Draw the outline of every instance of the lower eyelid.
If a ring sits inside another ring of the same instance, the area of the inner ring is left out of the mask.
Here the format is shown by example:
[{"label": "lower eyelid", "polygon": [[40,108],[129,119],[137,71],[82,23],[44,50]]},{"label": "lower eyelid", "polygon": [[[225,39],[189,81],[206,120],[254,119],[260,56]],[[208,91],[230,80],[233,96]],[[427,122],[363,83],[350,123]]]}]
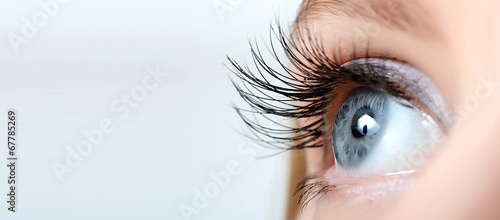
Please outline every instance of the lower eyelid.
[{"label": "lower eyelid", "polygon": [[396,197],[409,188],[412,184],[417,176],[417,172],[405,172],[387,175],[379,175],[361,179],[348,179],[343,177],[335,176],[335,172],[328,170],[322,176],[314,181],[325,181],[322,185],[316,186],[330,189],[321,195],[319,195],[320,200],[318,201],[328,204],[336,204],[338,205],[346,202],[365,203],[370,203],[386,197]]},{"label": "lower eyelid", "polygon": [[[298,189],[301,193],[302,203],[307,202],[308,199],[318,199],[318,202],[331,206],[340,206],[346,204],[352,205],[354,203],[358,204],[370,203],[391,197],[397,198],[400,194],[408,189],[413,183],[418,173],[416,172],[405,172],[393,174],[373,176],[369,178],[357,179],[349,179],[344,177],[336,176],[336,172],[329,169],[321,174],[310,179],[304,187]],[[318,195],[314,193],[318,191]]]}]

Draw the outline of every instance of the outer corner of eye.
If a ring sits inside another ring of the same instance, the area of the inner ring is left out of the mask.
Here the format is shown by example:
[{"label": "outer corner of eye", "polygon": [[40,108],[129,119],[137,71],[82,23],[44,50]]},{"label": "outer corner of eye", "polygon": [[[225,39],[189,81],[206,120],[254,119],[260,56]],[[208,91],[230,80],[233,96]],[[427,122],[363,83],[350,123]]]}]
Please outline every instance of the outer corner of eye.
[{"label": "outer corner of eye", "polygon": [[[372,175],[382,175],[392,173],[406,172],[419,169],[428,161],[441,141],[443,130],[439,123],[448,119],[443,115],[448,109],[437,109],[445,107],[444,99],[432,82],[424,74],[408,64],[391,60],[373,58],[350,61],[342,66],[345,68],[385,77],[416,99],[420,103],[425,103],[425,107],[417,106],[403,99],[392,96],[388,92],[368,86],[363,86],[352,89],[339,107],[334,118],[331,137],[335,161],[335,169],[339,175],[350,177],[362,177]],[[437,112],[427,112],[431,109]]]}]

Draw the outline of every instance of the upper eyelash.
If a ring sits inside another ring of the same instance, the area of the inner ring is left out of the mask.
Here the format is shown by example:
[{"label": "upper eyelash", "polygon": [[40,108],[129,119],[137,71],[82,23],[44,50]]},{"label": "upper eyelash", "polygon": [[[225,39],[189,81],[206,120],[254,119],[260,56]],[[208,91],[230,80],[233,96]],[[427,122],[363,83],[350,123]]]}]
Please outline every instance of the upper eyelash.
[{"label": "upper eyelash", "polygon": [[[410,99],[403,89],[382,74],[373,74],[373,69],[368,68],[368,72],[364,71],[347,69],[342,67],[342,62],[335,52],[329,57],[320,43],[321,41],[308,32],[295,31],[293,37],[289,38],[277,21],[276,29],[271,26],[271,37],[275,36],[288,61],[297,71],[290,68],[279,56],[274,43],[270,40],[270,52],[284,73],[281,73],[268,65],[256,43],[250,45],[255,68],[253,72],[247,65],[241,66],[234,59],[228,58],[232,68],[228,68],[238,77],[240,84],[234,79],[230,80],[241,97],[251,106],[252,110],[247,110],[234,106],[235,110],[249,128],[252,135],[247,137],[260,142],[264,145],[283,150],[294,150],[325,146],[321,139],[324,133],[325,117],[319,117],[298,127],[290,126],[285,123],[275,121],[268,116],[273,115],[288,119],[312,118],[316,116],[323,116],[328,109],[329,103],[337,97],[339,88],[346,84],[351,82],[380,89],[395,97],[401,98],[406,100]],[[299,201],[302,210],[313,199],[335,189],[336,185],[332,184],[316,175],[310,175],[298,184],[296,193],[302,191]],[[263,126],[258,120],[249,118],[246,113],[256,114],[278,126],[277,128]],[[352,59],[363,57],[370,57],[369,51],[358,57],[353,47]],[[276,85],[267,79],[276,80],[283,85]],[[379,66],[377,72],[385,68]],[[384,59],[389,59],[389,57],[378,57]],[[275,98],[276,94],[282,98]],[[336,49],[341,52],[340,47]]]},{"label": "upper eyelash", "polygon": [[[228,68],[239,78],[240,84],[233,79],[230,80],[241,97],[251,106],[252,110],[247,110],[234,106],[235,110],[252,132],[251,138],[267,146],[285,150],[292,150],[317,147],[322,147],[324,143],[319,139],[323,134],[323,127],[324,123],[321,117],[313,121],[309,121],[297,128],[275,121],[267,116],[274,115],[286,119],[310,118],[323,115],[326,107],[337,95],[338,89],[350,81],[383,89],[393,96],[406,98],[405,94],[398,86],[379,74],[372,74],[361,71],[356,72],[341,67],[341,62],[334,52],[331,57],[327,55],[319,40],[311,34],[298,30],[294,32],[293,38],[289,38],[277,21],[276,29],[271,26],[271,36],[276,38],[288,61],[297,71],[290,68],[278,55],[277,47],[271,38],[270,45],[270,52],[282,71],[277,71],[267,64],[259,48],[256,43],[250,45],[255,68],[253,72],[248,66],[241,66],[234,59],[228,58],[232,68]],[[259,115],[279,128],[263,127],[257,119],[251,119],[244,113],[251,113]],[[267,79],[277,80],[281,85],[276,85]],[[370,57],[368,49],[362,57]],[[353,60],[357,56],[353,50]],[[282,97],[277,99],[276,95]]]}]

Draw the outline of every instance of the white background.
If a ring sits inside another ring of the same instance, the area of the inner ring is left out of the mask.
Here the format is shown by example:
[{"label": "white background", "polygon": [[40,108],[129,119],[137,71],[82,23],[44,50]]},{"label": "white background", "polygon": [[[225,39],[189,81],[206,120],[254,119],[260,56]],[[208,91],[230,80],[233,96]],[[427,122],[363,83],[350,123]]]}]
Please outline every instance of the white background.
[{"label": "white background", "polygon": [[[223,171],[228,163],[235,162],[240,165],[240,173],[231,177],[229,184],[225,187],[190,219],[281,219],[286,198],[286,156],[253,160],[237,150],[242,145],[263,155],[277,152],[245,145],[247,139],[235,131],[244,130],[244,125],[230,106],[232,102],[241,103],[229,80],[230,73],[223,64],[227,64],[226,55],[251,64],[248,39],[268,39],[270,24],[278,13],[283,24],[290,24],[301,1],[272,0],[219,0],[229,8],[222,14],[215,9],[213,0],[162,0],[121,1],[73,0],[61,5],[58,12],[30,38],[15,51],[8,37],[12,33],[22,36],[23,18],[32,20],[34,15],[43,11],[38,2],[50,1],[9,0],[0,2],[0,126],[0,132],[6,133],[7,108],[16,108],[19,114],[18,153],[18,192],[16,213],[7,212],[7,166],[0,166],[0,219],[183,219],[178,207],[183,204],[193,207],[194,189],[202,190],[213,181],[209,173]],[[80,141],[85,140],[84,131],[98,128],[99,122],[106,118],[113,120],[114,131],[104,135],[103,141],[59,182],[52,166],[55,162],[64,164],[69,149],[75,149]],[[157,88],[151,91],[124,120],[111,109],[113,102],[140,85],[147,74],[146,66],[157,67],[169,74]],[[6,164],[7,145],[5,140],[0,146],[0,164]],[[6,140],[6,134],[1,134],[0,139]]]}]

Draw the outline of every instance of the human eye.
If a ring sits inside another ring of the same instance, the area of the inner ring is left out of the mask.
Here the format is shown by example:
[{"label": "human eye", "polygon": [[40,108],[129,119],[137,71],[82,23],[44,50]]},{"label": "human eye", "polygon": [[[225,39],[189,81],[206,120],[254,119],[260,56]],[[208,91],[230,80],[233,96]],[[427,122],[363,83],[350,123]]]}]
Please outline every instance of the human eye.
[{"label": "human eye", "polygon": [[[335,159],[335,170],[339,175],[350,178],[379,174],[392,174],[404,172],[413,172],[421,167],[433,153],[434,145],[443,134],[443,124],[430,115],[437,115],[422,109],[425,105],[420,100],[428,100],[432,98],[424,96],[430,92],[422,93],[426,90],[437,90],[430,80],[424,79],[425,75],[411,66],[397,61],[378,59],[358,59],[345,64],[341,67],[351,71],[360,71],[364,74],[391,75],[394,82],[403,80],[407,81],[412,79],[403,76],[418,75],[419,81],[423,81],[426,85],[413,84],[414,88],[406,90],[419,91],[421,97],[412,99],[395,97],[382,90],[368,86],[359,85],[350,90],[336,112],[333,122],[327,120],[326,124],[332,123],[331,133],[332,147]],[[420,158],[417,164],[408,162],[411,157],[415,157],[417,153]],[[408,86],[408,82],[400,82],[400,84]],[[410,96],[416,96],[410,92]],[[436,109],[438,106],[433,104]]]}]

